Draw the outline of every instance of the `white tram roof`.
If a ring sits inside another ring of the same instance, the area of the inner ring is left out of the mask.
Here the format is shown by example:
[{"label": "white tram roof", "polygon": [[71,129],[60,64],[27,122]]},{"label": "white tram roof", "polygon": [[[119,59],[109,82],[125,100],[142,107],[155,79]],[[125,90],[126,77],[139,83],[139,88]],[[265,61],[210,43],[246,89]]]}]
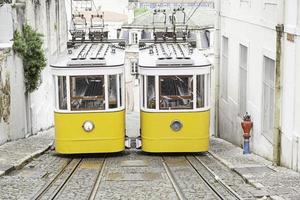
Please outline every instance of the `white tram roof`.
[{"label": "white tram roof", "polygon": [[196,48],[190,46],[189,42],[159,42],[157,43],[151,43],[153,44],[146,43],[145,46],[141,47],[139,53],[139,66],[145,68],[170,68],[203,67],[209,67],[211,64],[207,58]]},{"label": "white tram roof", "polygon": [[85,43],[77,44],[73,47],[68,49],[68,51],[61,56],[56,63],[52,64],[51,63],[51,67],[58,68],[66,68],[73,69],[71,68],[100,67],[111,67],[120,66],[124,65],[125,59],[125,47],[121,46],[117,43],[102,43],[96,42],[98,43]]}]

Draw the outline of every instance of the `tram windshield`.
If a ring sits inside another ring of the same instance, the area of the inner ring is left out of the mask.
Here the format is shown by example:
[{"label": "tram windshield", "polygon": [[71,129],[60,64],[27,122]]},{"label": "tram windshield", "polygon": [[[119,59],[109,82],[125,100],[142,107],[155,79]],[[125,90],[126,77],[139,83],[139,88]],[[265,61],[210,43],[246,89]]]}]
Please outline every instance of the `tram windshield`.
[{"label": "tram windshield", "polygon": [[70,79],[71,104],[71,110],[104,110],[105,108],[104,93],[105,89],[104,88],[104,77],[103,75],[101,76],[71,76]]},{"label": "tram windshield", "polygon": [[193,107],[193,76],[160,76],[159,79],[159,105],[160,109],[164,110],[169,109],[192,109]]},{"label": "tram windshield", "polygon": [[173,75],[155,76],[151,75],[151,76],[142,75],[141,78],[142,83],[141,92],[142,99],[141,103],[143,108],[149,109],[164,110],[187,110],[208,108],[210,104],[209,105],[210,89],[210,74],[201,74],[197,75]]}]

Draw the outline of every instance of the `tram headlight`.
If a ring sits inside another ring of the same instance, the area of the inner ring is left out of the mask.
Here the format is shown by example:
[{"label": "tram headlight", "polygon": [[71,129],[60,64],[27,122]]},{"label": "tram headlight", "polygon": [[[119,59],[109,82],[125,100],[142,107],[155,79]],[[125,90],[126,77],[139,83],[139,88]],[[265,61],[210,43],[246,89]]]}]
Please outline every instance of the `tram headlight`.
[{"label": "tram headlight", "polygon": [[83,129],[87,132],[91,132],[94,128],[95,127],[93,122],[89,121],[85,121],[82,126]]},{"label": "tram headlight", "polygon": [[183,126],[183,125],[179,120],[175,120],[173,121],[172,121],[170,126],[173,131],[177,132],[181,130]]}]

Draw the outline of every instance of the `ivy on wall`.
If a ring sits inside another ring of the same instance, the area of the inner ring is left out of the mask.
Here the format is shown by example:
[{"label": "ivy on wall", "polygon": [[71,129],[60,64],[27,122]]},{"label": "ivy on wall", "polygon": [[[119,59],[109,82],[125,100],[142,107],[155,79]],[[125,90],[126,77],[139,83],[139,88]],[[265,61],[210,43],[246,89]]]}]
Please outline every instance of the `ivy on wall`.
[{"label": "ivy on wall", "polygon": [[44,52],[42,45],[43,45],[42,35],[36,31],[29,25],[25,24],[21,32],[15,31],[14,35],[14,39],[13,50],[20,55],[23,60],[24,74],[25,80],[26,92],[30,93],[37,89],[39,85],[42,70],[46,67],[46,60]]}]

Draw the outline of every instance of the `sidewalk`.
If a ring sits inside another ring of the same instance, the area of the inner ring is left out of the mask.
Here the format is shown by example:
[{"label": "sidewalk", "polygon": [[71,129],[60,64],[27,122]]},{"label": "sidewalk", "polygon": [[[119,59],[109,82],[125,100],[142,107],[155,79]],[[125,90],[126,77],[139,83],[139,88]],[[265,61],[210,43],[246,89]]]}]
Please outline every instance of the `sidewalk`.
[{"label": "sidewalk", "polygon": [[12,170],[17,169],[23,166],[23,164],[24,164],[29,161],[36,156],[40,155],[41,154],[48,149],[49,149],[52,144],[54,136],[54,131],[55,130],[51,129],[46,131],[30,137],[23,139],[15,140],[17,141],[8,142],[0,146],[0,176],[4,175]]},{"label": "sidewalk", "polygon": [[287,199],[300,200],[300,174],[292,170],[282,167],[273,166],[271,162],[261,157],[254,154],[243,155],[243,152],[241,148],[233,145],[232,144],[221,139],[215,138],[212,137],[210,143],[210,153],[216,158],[232,170],[236,172],[244,178],[248,182],[256,187],[266,191],[267,194],[273,199]]}]

